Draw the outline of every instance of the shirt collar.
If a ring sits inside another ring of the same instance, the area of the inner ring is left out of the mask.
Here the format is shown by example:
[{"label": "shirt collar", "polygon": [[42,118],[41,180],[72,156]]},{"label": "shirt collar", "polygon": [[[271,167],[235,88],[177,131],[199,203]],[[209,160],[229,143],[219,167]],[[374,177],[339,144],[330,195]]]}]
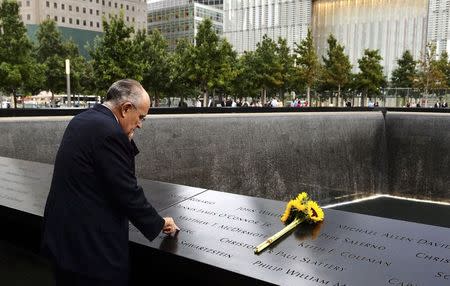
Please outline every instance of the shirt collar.
[{"label": "shirt collar", "polygon": [[117,122],[119,123],[119,121],[117,117],[114,113],[112,109],[107,105],[103,103],[102,102],[102,106],[104,106],[110,110],[114,116]]}]

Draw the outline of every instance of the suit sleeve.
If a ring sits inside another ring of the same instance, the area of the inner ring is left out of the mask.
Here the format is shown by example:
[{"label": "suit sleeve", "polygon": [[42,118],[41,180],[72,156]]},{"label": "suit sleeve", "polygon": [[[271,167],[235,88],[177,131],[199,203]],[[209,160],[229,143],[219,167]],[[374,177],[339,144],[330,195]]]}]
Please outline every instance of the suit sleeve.
[{"label": "suit sleeve", "polygon": [[129,219],[144,235],[147,239],[152,240],[159,234],[164,225],[164,220],[147,200],[141,187],[137,185],[137,180],[133,172],[132,159],[128,139],[117,138],[113,136],[108,136],[96,150],[96,161],[97,173],[101,175],[107,184],[107,190],[113,201],[125,214]]}]

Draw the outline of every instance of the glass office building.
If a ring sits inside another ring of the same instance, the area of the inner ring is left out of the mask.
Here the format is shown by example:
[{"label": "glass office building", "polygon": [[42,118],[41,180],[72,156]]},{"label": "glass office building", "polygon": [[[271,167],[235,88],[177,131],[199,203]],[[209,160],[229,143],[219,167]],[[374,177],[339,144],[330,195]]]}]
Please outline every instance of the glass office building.
[{"label": "glass office building", "polygon": [[312,0],[225,0],[223,4],[224,16],[224,35],[239,53],[256,49],[256,44],[261,41],[265,34],[276,41],[280,37],[287,39],[288,45],[294,48],[294,42],[300,43],[306,37],[308,28],[311,22]]},{"label": "glass office building", "polygon": [[147,27],[149,32],[154,29],[158,29],[168,42],[170,50],[174,50],[177,44],[180,39],[186,39],[194,44],[195,42],[195,37],[199,25],[206,17],[212,20],[214,28],[218,34],[222,34],[223,30],[223,14],[222,10],[217,8],[213,5],[204,5],[191,0],[164,0],[162,1],[156,1],[148,3]]},{"label": "glass office building", "polygon": [[[428,0],[315,0],[313,4],[313,15],[312,22],[314,39],[319,55],[324,55],[328,47],[327,40],[330,33],[334,34],[340,43],[345,46],[345,50],[354,66],[354,71],[357,71],[358,61],[363,55],[365,49],[378,49],[383,59],[381,63],[384,68],[384,73],[389,76],[397,64],[397,60],[405,50],[410,50],[415,59],[419,58],[427,42],[427,22]],[[446,22],[448,22],[448,6]]]},{"label": "glass office building", "polygon": [[222,9],[223,5],[223,0],[193,0],[196,2],[200,4],[208,5],[212,5],[216,7],[217,8],[218,8]]},{"label": "glass office building", "polygon": [[428,42],[432,42],[436,44],[436,48],[438,55],[445,51],[450,54],[450,36],[449,32],[450,20],[450,0],[429,0],[428,21]]}]

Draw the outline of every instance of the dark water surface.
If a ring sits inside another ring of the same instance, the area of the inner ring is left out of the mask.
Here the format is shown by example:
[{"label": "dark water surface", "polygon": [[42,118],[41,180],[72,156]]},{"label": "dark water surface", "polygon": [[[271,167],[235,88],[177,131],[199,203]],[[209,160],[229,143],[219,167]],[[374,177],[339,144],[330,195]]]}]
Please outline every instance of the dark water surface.
[{"label": "dark water surface", "polygon": [[379,197],[377,198],[334,207],[331,208],[333,209],[345,211],[369,215],[400,220],[444,227],[450,228],[450,205],[440,204],[430,202],[416,201],[406,199],[387,197]]}]

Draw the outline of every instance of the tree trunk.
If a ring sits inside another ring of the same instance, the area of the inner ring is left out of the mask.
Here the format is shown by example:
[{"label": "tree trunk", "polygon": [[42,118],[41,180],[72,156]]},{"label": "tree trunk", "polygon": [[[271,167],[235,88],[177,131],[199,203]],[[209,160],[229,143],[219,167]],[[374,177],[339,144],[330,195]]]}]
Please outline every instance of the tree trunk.
[{"label": "tree trunk", "polygon": [[[407,92],[406,98],[408,99],[409,102],[410,100],[409,92],[410,92],[409,88],[408,87]],[[405,101],[406,101],[406,100],[405,99]],[[406,103],[405,104],[406,106]]]},{"label": "tree trunk", "polygon": [[13,91],[13,98],[14,104],[14,108],[17,109],[17,100],[15,91]]},{"label": "tree trunk", "polygon": [[316,100],[317,103],[317,100],[319,97],[317,90],[314,90],[314,97]]},{"label": "tree trunk", "polygon": [[156,90],[155,93],[155,107],[159,107],[160,103],[159,96],[159,94]]},{"label": "tree trunk", "polygon": [[289,96],[285,96],[289,94],[289,91],[285,89],[282,90],[282,96],[281,94],[283,102],[283,107],[284,105],[284,104],[287,98],[289,98]]},{"label": "tree trunk", "polygon": [[338,90],[337,99],[336,106],[339,107],[341,106],[340,102],[341,92],[341,87],[342,86],[338,85]]},{"label": "tree trunk", "polygon": [[309,108],[311,106],[310,95],[310,86],[307,86],[307,102]]},{"label": "tree trunk", "polygon": [[361,105],[359,106],[363,107],[365,106],[365,102],[367,93],[366,89],[363,93],[362,91],[361,100]]},{"label": "tree trunk", "polygon": [[284,89],[281,89],[280,92],[280,98],[282,103],[282,107],[286,106],[285,105],[285,93]]},{"label": "tree trunk", "polygon": [[51,107],[54,108],[55,106],[55,101],[54,94],[50,89],[51,95]]},{"label": "tree trunk", "polygon": [[209,100],[208,90],[206,89],[204,89],[203,102],[203,106],[208,106],[208,98]]},{"label": "tree trunk", "polygon": [[265,106],[267,98],[266,97],[266,88],[263,88],[262,91],[262,105]]}]

